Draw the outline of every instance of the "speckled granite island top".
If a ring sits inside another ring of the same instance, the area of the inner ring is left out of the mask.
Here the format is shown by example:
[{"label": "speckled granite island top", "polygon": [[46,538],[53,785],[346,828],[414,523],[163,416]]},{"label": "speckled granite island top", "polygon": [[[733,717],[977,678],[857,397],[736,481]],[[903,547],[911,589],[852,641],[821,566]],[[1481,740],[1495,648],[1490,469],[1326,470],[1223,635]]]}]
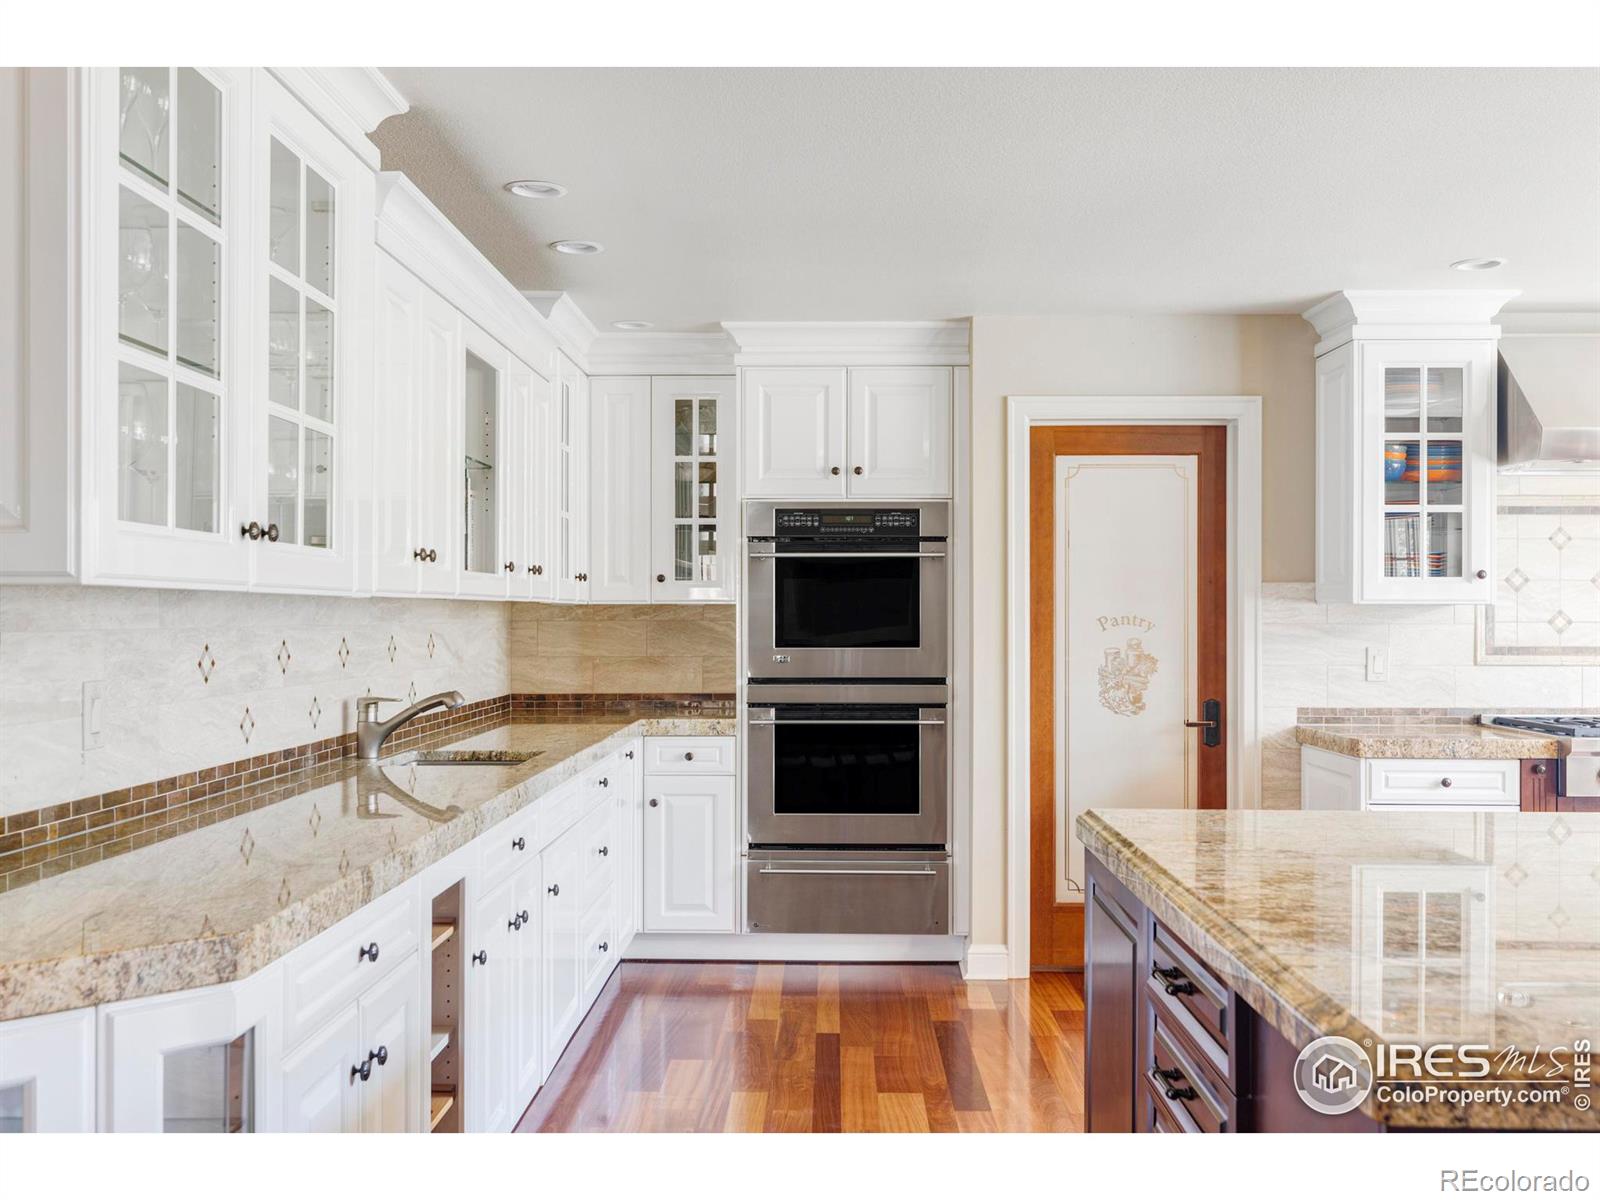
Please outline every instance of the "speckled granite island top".
[{"label": "speckled granite island top", "polygon": [[1556,738],[1502,727],[1470,724],[1424,725],[1381,724],[1367,725],[1345,724],[1332,725],[1298,724],[1296,728],[1296,742],[1335,753],[1364,758],[1395,759],[1517,759],[1558,757],[1559,747]]},{"label": "speckled granite island top", "polygon": [[582,718],[519,720],[440,746],[540,753],[527,763],[506,766],[410,765],[366,768],[347,758],[274,784],[282,796],[271,803],[183,835],[0,894],[0,1020],[227,982],[252,974],[548,793],[638,735],[729,736],[737,729],[732,718]]},{"label": "speckled granite island top", "polygon": [[[1087,812],[1075,826],[1086,848],[1205,961],[1249,1006],[1297,1048],[1322,1035],[1342,1035],[1360,1043],[1478,1044],[1528,1054],[1600,1041],[1600,814],[1484,813],[1204,812],[1129,809]],[[1385,1107],[1374,1094],[1363,1107],[1378,1122],[1408,1127],[1599,1128],[1600,1078],[1596,1078],[1587,1110],[1567,1101],[1547,1106],[1453,1107],[1445,1102]],[[1543,1077],[1543,1070],[1506,1070],[1504,1075]]]}]

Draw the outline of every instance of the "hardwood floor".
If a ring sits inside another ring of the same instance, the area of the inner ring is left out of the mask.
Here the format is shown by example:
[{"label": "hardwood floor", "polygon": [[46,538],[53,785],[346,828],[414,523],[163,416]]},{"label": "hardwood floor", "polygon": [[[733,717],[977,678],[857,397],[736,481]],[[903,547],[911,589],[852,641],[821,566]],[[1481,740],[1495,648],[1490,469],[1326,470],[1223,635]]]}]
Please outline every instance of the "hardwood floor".
[{"label": "hardwood floor", "polygon": [[618,969],[517,1129],[525,1132],[628,1131],[965,1132],[1082,1131],[1084,1008],[1080,976],[1041,972],[1026,980],[965,983],[954,965],[723,963],[625,963]]}]

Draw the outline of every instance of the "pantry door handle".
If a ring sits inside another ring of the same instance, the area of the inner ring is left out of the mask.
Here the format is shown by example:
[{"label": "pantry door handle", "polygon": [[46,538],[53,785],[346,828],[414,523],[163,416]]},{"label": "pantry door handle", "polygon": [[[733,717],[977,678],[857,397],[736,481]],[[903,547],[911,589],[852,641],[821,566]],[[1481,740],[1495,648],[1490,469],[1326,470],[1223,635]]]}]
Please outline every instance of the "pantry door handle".
[{"label": "pantry door handle", "polygon": [[1202,730],[1202,744],[1207,747],[1215,747],[1221,743],[1221,701],[1214,699],[1208,699],[1202,702],[1202,720],[1185,720],[1184,725],[1188,728],[1196,728]]}]

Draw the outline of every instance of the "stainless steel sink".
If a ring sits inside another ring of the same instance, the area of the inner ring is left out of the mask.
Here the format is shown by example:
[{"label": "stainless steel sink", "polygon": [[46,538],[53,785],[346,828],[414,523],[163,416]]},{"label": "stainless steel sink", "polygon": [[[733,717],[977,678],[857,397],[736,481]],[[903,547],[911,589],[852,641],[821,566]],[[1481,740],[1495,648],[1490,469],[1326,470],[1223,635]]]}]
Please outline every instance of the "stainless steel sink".
[{"label": "stainless steel sink", "polygon": [[525,763],[545,752],[540,750],[526,752],[518,751],[484,749],[480,750],[450,750],[408,751],[382,761],[384,767],[435,765],[504,766],[512,766]]}]

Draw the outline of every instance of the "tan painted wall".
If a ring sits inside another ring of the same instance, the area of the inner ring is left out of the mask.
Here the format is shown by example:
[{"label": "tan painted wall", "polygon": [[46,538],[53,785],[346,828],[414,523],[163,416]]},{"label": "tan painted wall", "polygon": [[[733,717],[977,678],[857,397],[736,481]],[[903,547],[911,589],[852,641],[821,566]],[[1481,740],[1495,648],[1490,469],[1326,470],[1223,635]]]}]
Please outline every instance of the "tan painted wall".
[{"label": "tan painted wall", "polygon": [[[1263,568],[1268,582],[1313,579],[1314,330],[1298,316],[1099,316],[977,317],[972,324],[972,495],[971,506],[973,661],[998,665],[1006,662],[1005,396],[1012,395],[1262,395],[1264,407]],[[976,670],[973,681],[973,942],[993,945],[1005,942],[1006,671]]]}]

